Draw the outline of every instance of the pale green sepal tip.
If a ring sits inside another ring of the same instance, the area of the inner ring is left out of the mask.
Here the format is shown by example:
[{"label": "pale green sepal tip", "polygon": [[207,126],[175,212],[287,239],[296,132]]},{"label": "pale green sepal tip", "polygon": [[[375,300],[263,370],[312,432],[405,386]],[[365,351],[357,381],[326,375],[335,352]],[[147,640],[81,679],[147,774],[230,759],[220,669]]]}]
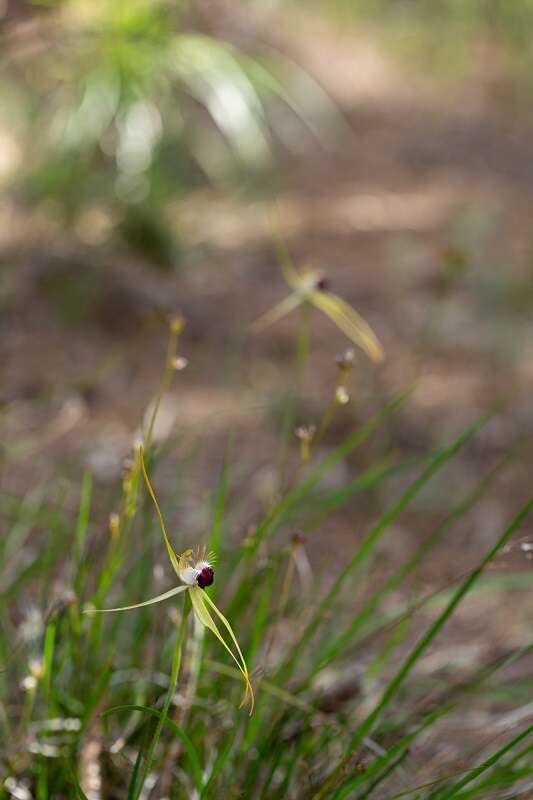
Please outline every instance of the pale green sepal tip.
[{"label": "pale green sepal tip", "polygon": [[107,613],[112,612],[125,611],[151,605],[168,599],[190,588],[184,585],[182,586],[176,587],[166,592],[151,599],[135,604],[123,607],[104,609],[84,609],[84,613]]}]

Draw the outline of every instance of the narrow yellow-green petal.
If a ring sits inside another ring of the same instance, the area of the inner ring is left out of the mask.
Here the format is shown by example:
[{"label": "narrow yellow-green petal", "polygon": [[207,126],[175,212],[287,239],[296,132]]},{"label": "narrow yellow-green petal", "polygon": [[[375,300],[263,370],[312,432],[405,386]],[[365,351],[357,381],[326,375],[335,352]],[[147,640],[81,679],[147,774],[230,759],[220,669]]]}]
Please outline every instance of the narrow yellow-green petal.
[{"label": "narrow yellow-green petal", "polygon": [[180,569],[178,557],[171,543],[166,530],[165,522],[148,475],[146,470],[143,453],[142,445],[139,449],[141,467],[144,479],[149,493],[154,504],[167,550],[168,555],[175,572],[179,576],[179,569]]},{"label": "narrow yellow-green petal", "polygon": [[376,362],[382,361],[384,357],[383,348],[369,325],[346,301],[334,294],[313,289],[308,295],[310,301],[327,315],[353,342],[359,346]]},{"label": "narrow yellow-green petal", "polygon": [[150,605],[163,601],[184,591],[188,588],[185,584],[174,588],[160,595],[148,600],[135,604],[124,607],[111,608],[107,609],[84,609],[84,613],[104,613],[126,611]]},{"label": "narrow yellow-green petal", "polygon": [[244,671],[247,673],[247,669],[244,657],[230,624],[226,617],[222,613],[211,599],[207,593],[204,591],[202,596],[205,603],[207,603],[214,611],[218,616],[228,631],[238,653],[242,663]]},{"label": "narrow yellow-green petal", "polygon": [[260,331],[274,323],[289,313],[300,305],[306,299],[297,291],[290,294],[268,311],[252,324],[252,329],[256,331]]},{"label": "narrow yellow-green petal", "polygon": [[241,673],[243,672],[242,666],[236,656],[221,635],[209,611],[205,606],[203,590],[198,587],[190,587],[190,592],[193,608],[197,617],[201,624],[208,628],[219,640],[231,656],[237,665]]},{"label": "narrow yellow-green petal", "polygon": [[[244,679],[245,685],[245,690],[241,706],[245,701],[249,694],[250,698],[250,708],[249,713],[252,714],[255,700],[254,695],[245,661],[239,646],[229,623],[203,590],[198,587],[190,587],[190,594],[194,611],[199,621],[213,633],[231,656],[237,665]],[[206,600],[216,612],[229,632],[240,659],[234,653],[222,636],[206,605]]]},{"label": "narrow yellow-green petal", "polygon": [[190,587],[190,592],[192,604],[195,612],[201,624],[208,628],[219,640],[225,648],[228,651],[242,673],[243,669],[241,663],[221,635],[210,613],[205,604],[205,595],[204,591],[198,587]]}]

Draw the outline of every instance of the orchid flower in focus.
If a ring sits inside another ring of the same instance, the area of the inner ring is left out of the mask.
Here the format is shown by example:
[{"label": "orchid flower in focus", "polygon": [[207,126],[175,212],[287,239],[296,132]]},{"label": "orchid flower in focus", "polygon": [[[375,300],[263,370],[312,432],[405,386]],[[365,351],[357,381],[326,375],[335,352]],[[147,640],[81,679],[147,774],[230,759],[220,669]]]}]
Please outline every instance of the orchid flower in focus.
[{"label": "orchid flower in focus", "polygon": [[[139,447],[139,458],[143,475],[147,488],[155,507],[170,562],[181,584],[151,599],[125,607],[95,610],[89,608],[86,613],[126,611],[154,604],[188,591],[195,616],[199,623],[212,632],[232,657],[243,677],[245,686],[243,699],[241,705],[248,701],[250,716],[254,705],[254,695],[244,657],[229,622],[204,590],[214,582],[214,573],[212,561],[208,555],[198,553],[196,559],[191,548],[178,555],[170,542],[163,517],[145,466],[142,447]],[[225,641],[215,620],[216,616],[226,630],[231,641],[231,646]]]}]

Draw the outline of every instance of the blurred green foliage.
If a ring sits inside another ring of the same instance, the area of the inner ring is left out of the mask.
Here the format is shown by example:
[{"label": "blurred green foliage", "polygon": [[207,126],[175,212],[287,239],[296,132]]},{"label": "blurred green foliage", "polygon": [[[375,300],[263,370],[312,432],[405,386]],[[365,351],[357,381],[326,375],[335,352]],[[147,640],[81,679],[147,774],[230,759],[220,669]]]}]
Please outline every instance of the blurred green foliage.
[{"label": "blurred green foliage", "polygon": [[450,33],[473,34],[486,34],[499,38],[505,39],[511,43],[529,47],[530,37],[527,31],[533,20],[533,0],[452,0],[374,0],[335,0],[327,4],[338,12],[356,17],[373,17],[385,26],[391,23],[410,26],[436,27],[441,35]]},{"label": "blurred green foliage", "polygon": [[194,29],[193,3],[174,3],[133,0],[127,2],[75,0],[48,4],[34,15],[32,30],[6,38],[0,82],[0,130],[16,141],[21,161],[14,180],[19,199],[45,209],[91,244],[99,244],[113,231],[143,256],[162,266],[176,265],[181,251],[174,221],[168,220],[168,205],[194,187],[205,183],[233,187],[237,176],[241,186],[263,172],[270,159],[270,122],[264,101],[271,95],[286,100],[283,82],[276,75],[284,69],[241,51],[227,42]]},{"label": "blurred green foliage", "polygon": [[533,23],[533,0],[325,0],[318,0],[317,4],[321,10],[345,23],[371,23],[380,34],[384,35],[392,48],[418,65],[422,64],[444,74],[463,76],[479,62],[479,45],[486,45],[490,54],[484,63],[491,70],[497,62],[504,63],[507,77],[519,77],[521,85],[530,86],[532,55],[530,30]]}]

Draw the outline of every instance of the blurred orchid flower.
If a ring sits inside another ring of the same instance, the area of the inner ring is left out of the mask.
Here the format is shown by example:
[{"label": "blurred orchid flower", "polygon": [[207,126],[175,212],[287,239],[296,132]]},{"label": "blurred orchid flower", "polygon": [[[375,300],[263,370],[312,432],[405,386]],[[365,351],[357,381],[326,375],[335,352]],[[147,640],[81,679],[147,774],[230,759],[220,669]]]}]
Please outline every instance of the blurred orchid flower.
[{"label": "blurred orchid flower", "polygon": [[298,307],[306,303],[313,305],[325,314],[347,335],[350,340],[363,349],[374,362],[382,362],[384,355],[382,347],[368,323],[342,298],[329,291],[329,281],[325,274],[317,270],[298,270],[283,246],[279,246],[280,263],[286,282],[292,291],[289,295],[259,318],[252,326],[256,331],[260,331],[274,323]]},{"label": "blurred orchid flower", "polygon": [[[145,467],[142,447],[139,447],[139,458],[143,475],[147,488],[155,507],[170,562],[181,584],[151,599],[130,606],[106,609],[88,609],[87,613],[126,611],[147,606],[166,600],[188,590],[194,614],[198,622],[212,632],[232,657],[243,677],[245,688],[241,706],[248,701],[250,716],[254,706],[254,695],[245,660],[239,645],[229,622],[204,590],[214,582],[214,573],[212,561],[208,555],[198,553],[196,559],[191,548],[179,555],[174,550],[167,533],[165,522]],[[223,637],[211,612],[218,618],[228,633],[231,643],[231,647]]]}]

